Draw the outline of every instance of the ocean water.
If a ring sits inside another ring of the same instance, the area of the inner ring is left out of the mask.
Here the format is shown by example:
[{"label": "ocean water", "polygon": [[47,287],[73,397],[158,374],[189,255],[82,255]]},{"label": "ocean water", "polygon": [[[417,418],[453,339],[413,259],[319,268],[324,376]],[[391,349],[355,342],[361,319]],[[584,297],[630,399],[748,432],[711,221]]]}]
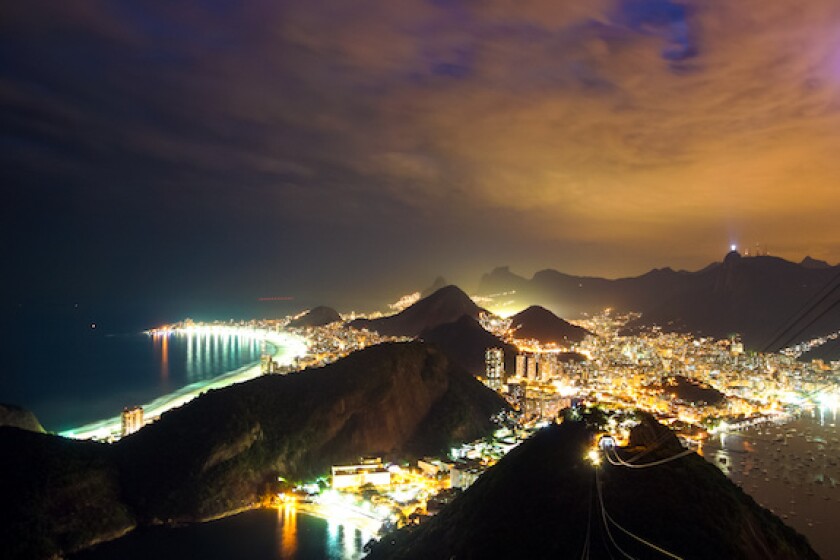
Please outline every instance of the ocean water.
[{"label": "ocean water", "polygon": [[[134,309],[116,311],[64,305],[66,306],[17,309],[3,317],[2,356],[0,378],[0,402],[22,406],[33,411],[48,431],[60,432],[77,426],[117,415],[126,406],[146,403],[189,384],[207,380],[259,360],[261,349],[259,341],[241,336],[186,336],[150,337],[143,330],[187,317],[183,311],[165,313]],[[226,315],[201,318],[226,320]]]},{"label": "ocean water", "polygon": [[199,558],[207,560],[226,560],[234,558],[241,560],[356,560],[364,556],[363,547],[370,537],[356,528],[294,511],[295,510],[257,510],[216,521],[177,528],[159,527],[143,528],[115,541],[100,544],[71,558],[75,560],[94,560],[118,558],[125,560],[157,558]]}]

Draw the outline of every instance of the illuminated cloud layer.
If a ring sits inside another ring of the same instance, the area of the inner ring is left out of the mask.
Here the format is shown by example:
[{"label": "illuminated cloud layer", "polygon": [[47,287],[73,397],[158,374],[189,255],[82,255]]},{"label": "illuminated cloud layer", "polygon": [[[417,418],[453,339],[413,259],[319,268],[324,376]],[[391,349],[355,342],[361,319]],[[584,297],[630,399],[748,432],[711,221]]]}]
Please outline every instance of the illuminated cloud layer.
[{"label": "illuminated cloud layer", "polygon": [[[614,275],[637,273],[651,266],[699,267],[720,256],[730,242],[767,244],[772,252],[797,260],[807,254],[840,262],[840,232],[836,218],[840,200],[840,4],[833,0],[803,2],[626,0],[567,2],[532,0],[358,2],[216,2],[192,5],[159,3],[8,3],[2,9],[0,100],[3,104],[4,168],[17,188],[7,226],[29,232],[34,218],[55,215],[54,225],[32,232],[30,245],[12,250],[31,267],[44,260],[51,233],[67,231],[70,241],[56,242],[69,267],[74,254],[94,269],[93,253],[116,253],[112,265],[126,274],[143,274],[134,263],[228,278],[216,286],[262,289],[264,278],[288,279],[290,289],[325,270],[335,274],[349,266],[377,273],[472,275],[498,264]],[[215,269],[220,262],[238,270],[247,280]],[[112,233],[110,242],[97,239],[103,229]],[[166,243],[167,248],[150,251],[144,245]],[[187,250],[205,239],[208,248]]]}]

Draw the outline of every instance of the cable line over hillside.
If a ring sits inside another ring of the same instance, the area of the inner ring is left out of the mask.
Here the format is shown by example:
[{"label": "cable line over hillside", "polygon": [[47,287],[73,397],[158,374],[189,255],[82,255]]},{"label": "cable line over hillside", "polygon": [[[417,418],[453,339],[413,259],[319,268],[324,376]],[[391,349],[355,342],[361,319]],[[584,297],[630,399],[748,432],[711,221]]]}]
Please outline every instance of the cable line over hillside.
[{"label": "cable line over hillside", "polygon": [[596,485],[603,522],[608,535],[610,539],[619,551],[620,551],[628,558],[632,558],[618,546],[607,527],[607,523],[611,523],[618,529],[630,537],[656,551],[666,556],[675,560],[684,560],[683,558],[662,548],[647,540],[633,533],[615,521],[608,513],[604,505],[601,483],[598,474],[599,469],[596,466]]},{"label": "cable line over hillside", "polygon": [[[832,304],[807,324],[797,331],[782,343],[780,347],[785,348],[800,336],[811,326],[815,324],[831,311],[840,306],[840,297]],[[840,284],[836,289],[840,289]]]},{"label": "cable line over hillside", "polygon": [[592,492],[592,488],[590,485],[589,492],[588,502],[587,523],[587,528],[585,538],[584,546],[582,550],[581,556],[581,560],[589,560],[590,554],[591,525],[592,501],[593,497]]},{"label": "cable line over hillside", "polygon": [[[632,463],[654,451],[657,449],[670,438],[671,434],[667,433],[664,433],[657,438],[653,443],[647,446],[645,450],[625,460],[629,463]],[[614,444],[612,447],[614,448]]]},{"label": "cable line over hillside", "polygon": [[604,509],[603,499],[599,475],[599,467],[595,466],[595,482],[599,503],[603,527],[607,536],[613,545],[623,556],[629,560],[636,560],[621,548],[615,540],[610,531],[605,508]]},{"label": "cable line over hillside", "polygon": [[[608,447],[604,449],[605,455],[610,463],[617,466],[621,466],[638,469],[643,468],[647,468],[661,465],[694,453],[694,450],[686,450],[670,457],[648,463],[638,464],[634,464],[624,460],[619,456],[617,451],[613,448]],[[612,449],[615,460],[610,457],[608,450]]]},{"label": "cable line over hillside", "polygon": [[[772,351],[776,348],[785,348],[789,342],[779,345],[778,341],[782,339],[786,333],[790,331],[801,321],[821,305],[835,292],[840,288],[840,273],[838,273],[816,293],[794,314],[781,324],[782,326],[773,337],[762,349],[765,353]],[[840,300],[838,300],[824,312],[815,319],[809,322],[792,336],[788,337],[788,341],[793,339],[823,316],[830,310],[837,306]]]}]

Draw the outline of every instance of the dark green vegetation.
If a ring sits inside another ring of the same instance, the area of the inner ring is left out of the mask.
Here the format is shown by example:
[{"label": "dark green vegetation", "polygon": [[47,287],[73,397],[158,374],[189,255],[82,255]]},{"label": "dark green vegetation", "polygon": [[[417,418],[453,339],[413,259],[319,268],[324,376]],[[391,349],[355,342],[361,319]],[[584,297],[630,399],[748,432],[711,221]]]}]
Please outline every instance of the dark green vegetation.
[{"label": "dark green vegetation", "polygon": [[476,375],[485,375],[485,356],[487,348],[493,347],[502,348],[504,352],[505,362],[505,371],[513,373],[515,364],[515,357],[518,352],[516,347],[503,341],[483,328],[474,318],[466,315],[454,322],[445,324],[423,331],[420,336],[424,341],[435,345],[443,351],[448,357],[468,371]]},{"label": "dark green vegetation", "polygon": [[335,309],[324,306],[317,306],[302,316],[290,322],[289,326],[294,328],[307,327],[315,327],[327,325],[342,320],[339,314]]},{"label": "dark green vegetation", "polygon": [[[795,263],[775,257],[742,257],[736,253],[730,253],[723,262],[714,263],[696,272],[677,271],[667,268],[653,270],[639,277],[614,279],[573,276],[553,270],[538,271],[531,279],[518,276],[505,267],[496,269],[482,277],[479,294],[484,295],[515,290],[514,300],[521,304],[537,303],[570,317],[585,313],[597,313],[608,307],[623,312],[630,311],[641,312],[642,316],[635,326],[658,324],[667,330],[698,333],[723,339],[731,333],[740,333],[746,346],[751,349],[758,349],[770,342],[774,334],[816,294],[840,272],[840,266],[821,266],[812,260]],[[801,335],[800,340],[840,329],[840,307],[836,307]]]},{"label": "dark green vegetation", "polygon": [[70,440],[56,436],[3,427],[0,431],[0,448],[2,452],[0,463],[0,540],[3,558],[49,558],[63,551],[73,551],[101,540],[115,538],[135,527],[134,517],[122,499],[118,472],[106,444]]},{"label": "dark green vegetation", "polygon": [[23,542],[14,557],[44,557],[55,551],[72,551],[137,525],[205,520],[254,504],[270,490],[279,474],[292,481],[324,473],[333,462],[354,461],[363,455],[408,456],[436,453],[457,442],[483,437],[494,428],[489,417],[506,406],[500,398],[435,349],[421,343],[395,343],[371,347],[328,366],[285,376],[269,376],[210,392],[184,406],[163,415],[159,421],[111,446],[71,441],[54,436],[28,434],[10,428],[0,433],[0,447],[11,460],[3,460],[3,517],[16,523],[3,523],[3,542]]},{"label": "dark green vegetation", "polygon": [[569,323],[543,307],[533,305],[511,317],[511,327],[516,329],[516,338],[523,339],[535,339],[544,344],[551,343],[562,344],[572,342],[580,342],[589,332],[585,329]]},{"label": "dark green vegetation", "polygon": [[476,319],[483,310],[474,303],[467,294],[454,285],[450,285],[440,289],[397,314],[376,319],[358,319],[351,322],[350,326],[376,331],[383,335],[400,336],[417,336],[425,330],[460,319],[464,314]]},{"label": "dark green vegetation", "polygon": [[18,406],[0,403],[0,426],[7,426],[20,428],[26,430],[43,433],[44,430],[34,413]]},{"label": "dark green vegetation", "polygon": [[[597,430],[586,421],[568,420],[561,425],[546,428],[505,457],[456,500],[426,524],[414,530],[404,529],[381,541],[369,559],[482,559],[486,558],[579,559],[588,540],[589,558],[600,559],[623,557],[609,542],[599,504],[595,469],[584,457]],[[632,469],[603,462],[598,472],[605,511],[620,525],[655,544],[686,559],[817,559],[806,540],[729,481],[719,470],[694,454],[650,468]],[[631,435],[632,448],[618,451],[624,458],[647,451],[640,464],[672,456],[682,450],[674,435],[647,416]],[[620,547],[636,559],[666,557],[634,541],[613,526],[610,532]]]},{"label": "dark green vegetation", "polygon": [[675,398],[691,403],[713,405],[719,404],[725,400],[725,396],[717,390],[709,386],[702,384],[695,380],[687,378],[683,376],[675,376],[667,378],[661,386],[664,393],[670,394]]}]

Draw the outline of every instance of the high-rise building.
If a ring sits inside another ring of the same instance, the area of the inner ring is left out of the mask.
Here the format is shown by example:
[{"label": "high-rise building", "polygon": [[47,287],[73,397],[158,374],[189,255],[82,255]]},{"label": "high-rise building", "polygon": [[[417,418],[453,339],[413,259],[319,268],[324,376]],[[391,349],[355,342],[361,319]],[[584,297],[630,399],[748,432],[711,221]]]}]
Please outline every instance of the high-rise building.
[{"label": "high-rise building", "polygon": [[486,375],[487,385],[491,388],[498,391],[504,382],[504,354],[502,348],[487,348],[485,357],[486,369]]},{"label": "high-rise building", "polygon": [[516,356],[515,365],[515,373],[517,377],[522,378],[526,377],[526,371],[528,359],[526,354],[521,353]]},{"label": "high-rise building", "polygon": [[545,353],[540,356],[539,367],[539,376],[541,381],[547,381],[557,375],[557,363],[558,365],[557,355],[553,353]]},{"label": "high-rise building", "polygon": [[144,412],[142,406],[136,406],[129,408],[125,408],[122,413],[121,425],[122,431],[122,436],[124,437],[137,431],[143,427],[144,417]]},{"label": "high-rise building", "polygon": [[273,359],[271,355],[267,353],[263,353],[261,356],[261,374],[271,374],[279,372],[279,366],[278,362]]},{"label": "high-rise building", "polygon": [[527,378],[530,380],[537,380],[538,358],[536,354],[532,354],[527,357]]}]

